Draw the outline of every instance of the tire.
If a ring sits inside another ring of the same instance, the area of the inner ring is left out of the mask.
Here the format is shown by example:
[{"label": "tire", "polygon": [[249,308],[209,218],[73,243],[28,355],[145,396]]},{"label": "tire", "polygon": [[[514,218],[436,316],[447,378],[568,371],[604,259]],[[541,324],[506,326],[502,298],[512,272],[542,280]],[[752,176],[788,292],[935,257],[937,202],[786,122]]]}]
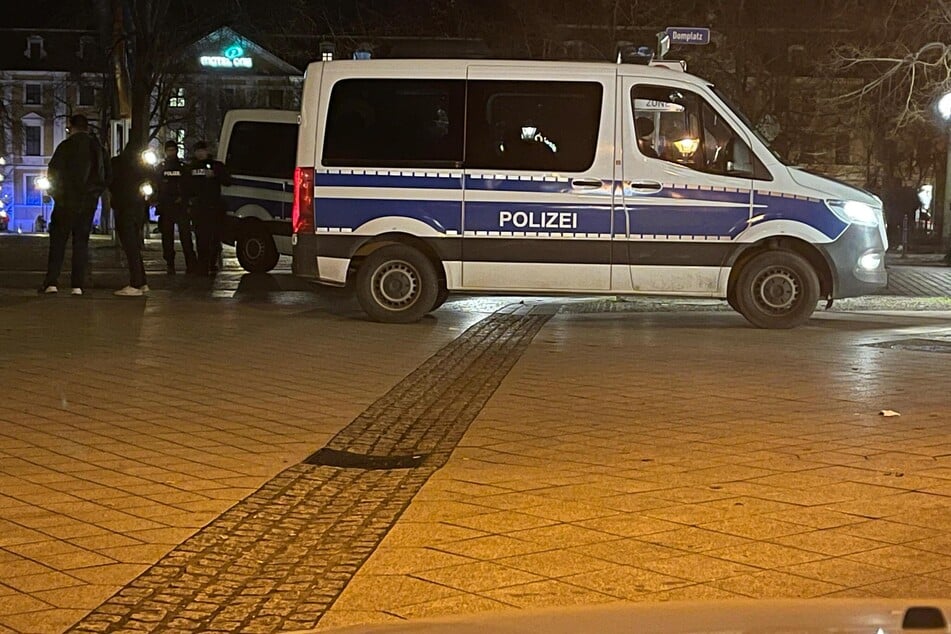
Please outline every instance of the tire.
[{"label": "tire", "polygon": [[245,221],[240,228],[235,246],[237,257],[243,269],[251,273],[265,273],[271,271],[278,263],[279,255],[272,236],[265,226],[258,222],[251,222]]},{"label": "tire", "polygon": [[756,255],[742,267],[733,291],[737,310],[752,324],[760,328],[785,329],[796,327],[807,321],[816,308],[820,291],[819,279],[816,272],[806,259],[791,251],[773,250]]},{"label": "tire", "polygon": [[445,282],[441,282],[439,288],[435,304],[431,310],[431,312],[436,310],[442,306],[448,298],[450,293],[446,287]]},{"label": "tire", "polygon": [[440,285],[435,266],[423,253],[409,246],[398,244],[380,248],[369,255],[359,268],[356,280],[356,293],[361,306],[372,320],[387,323],[410,323],[418,321],[436,306],[439,295]]}]

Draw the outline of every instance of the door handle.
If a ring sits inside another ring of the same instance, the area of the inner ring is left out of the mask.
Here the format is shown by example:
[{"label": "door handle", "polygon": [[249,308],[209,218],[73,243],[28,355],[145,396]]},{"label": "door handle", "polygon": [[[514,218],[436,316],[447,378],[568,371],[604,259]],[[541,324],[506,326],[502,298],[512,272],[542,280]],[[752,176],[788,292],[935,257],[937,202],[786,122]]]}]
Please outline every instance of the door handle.
[{"label": "door handle", "polygon": [[642,194],[651,194],[658,193],[663,189],[663,185],[659,182],[655,181],[631,181],[628,185],[635,193]]},{"label": "door handle", "polygon": [[582,190],[599,189],[603,186],[603,182],[598,179],[572,179],[571,184],[572,188]]}]

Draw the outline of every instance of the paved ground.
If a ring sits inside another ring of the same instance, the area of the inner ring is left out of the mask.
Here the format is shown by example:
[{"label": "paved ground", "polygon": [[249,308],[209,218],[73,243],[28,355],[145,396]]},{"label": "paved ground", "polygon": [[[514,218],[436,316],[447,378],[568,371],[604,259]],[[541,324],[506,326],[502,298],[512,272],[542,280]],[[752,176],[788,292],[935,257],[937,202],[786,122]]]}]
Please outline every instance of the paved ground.
[{"label": "paved ground", "polygon": [[281,275],[254,282],[233,271],[202,287],[175,280],[146,300],[119,300],[101,290],[79,299],[0,290],[0,563],[0,632],[236,631],[267,632],[504,608],[692,598],[854,596],[949,596],[951,592],[951,437],[947,354],[951,349],[951,313],[899,311],[915,303],[887,297],[892,313],[824,312],[796,332],[763,332],[710,302],[542,302],[495,298],[454,301],[419,325],[388,326],[366,323],[345,294],[290,291]]}]

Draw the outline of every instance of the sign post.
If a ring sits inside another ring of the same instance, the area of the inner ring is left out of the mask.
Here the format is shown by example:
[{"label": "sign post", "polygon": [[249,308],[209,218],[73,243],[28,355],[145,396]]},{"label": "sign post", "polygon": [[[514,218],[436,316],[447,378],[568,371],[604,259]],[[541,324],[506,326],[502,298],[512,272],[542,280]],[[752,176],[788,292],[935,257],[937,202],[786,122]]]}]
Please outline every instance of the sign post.
[{"label": "sign post", "polygon": [[711,39],[711,29],[704,27],[668,27],[665,31],[669,37],[671,45],[683,44],[690,45],[706,45],[710,43]]}]

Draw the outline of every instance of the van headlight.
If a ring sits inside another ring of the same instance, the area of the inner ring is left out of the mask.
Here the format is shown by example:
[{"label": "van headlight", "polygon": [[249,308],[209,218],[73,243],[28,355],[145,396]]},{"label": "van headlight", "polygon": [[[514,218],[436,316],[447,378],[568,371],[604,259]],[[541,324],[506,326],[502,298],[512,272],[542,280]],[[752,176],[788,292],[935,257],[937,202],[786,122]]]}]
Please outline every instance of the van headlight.
[{"label": "van headlight", "polygon": [[871,226],[877,226],[883,222],[882,210],[862,202],[851,200],[847,201],[835,200],[825,200],[826,204],[833,213],[846,222]]}]

